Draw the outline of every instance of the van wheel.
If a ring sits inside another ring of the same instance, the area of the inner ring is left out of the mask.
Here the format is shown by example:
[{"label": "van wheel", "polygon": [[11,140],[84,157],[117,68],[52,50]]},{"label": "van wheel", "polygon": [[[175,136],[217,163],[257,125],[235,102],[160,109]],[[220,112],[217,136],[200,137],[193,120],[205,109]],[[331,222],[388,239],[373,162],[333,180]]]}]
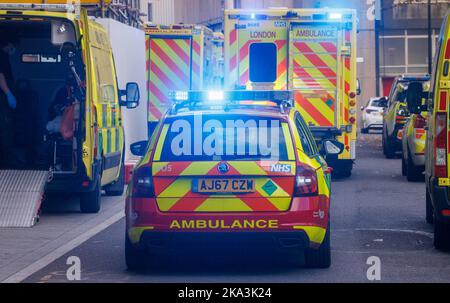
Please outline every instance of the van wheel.
[{"label": "van wheel", "polygon": [[433,212],[433,208],[430,194],[427,188],[426,189],[426,222],[429,224],[433,224],[434,218]]},{"label": "van wheel", "polygon": [[127,268],[130,271],[141,271],[145,269],[146,269],[147,265],[146,266],[145,252],[132,244],[126,232],[125,239],[125,260]]},{"label": "van wheel", "polygon": [[331,248],[330,241],[331,243],[330,236],[330,223],[328,225],[324,240],[318,249],[307,248],[305,252],[305,263],[306,267],[311,268],[329,268],[331,265]]},{"label": "van wheel", "polygon": [[409,155],[407,161],[406,172],[407,180],[410,182],[415,182],[423,180],[424,177],[422,173],[421,167],[416,167],[412,161],[410,153],[408,152]]},{"label": "van wheel", "polygon": [[122,164],[120,168],[120,173],[118,179],[118,180],[111,184],[104,187],[105,192],[106,196],[122,196],[124,192],[125,184],[125,170],[124,163],[122,160]]},{"label": "van wheel", "polygon": [[95,188],[92,191],[84,193],[81,194],[80,199],[80,209],[82,213],[97,213],[100,211],[101,207],[101,185],[100,187],[101,180],[98,176],[97,181]]},{"label": "van wheel", "polygon": [[450,249],[450,223],[440,221],[436,219],[434,221],[434,245],[436,249],[440,250],[444,250],[446,251]]},{"label": "van wheel", "polygon": [[396,156],[394,148],[391,146],[390,145],[389,138],[386,137],[385,142],[384,140],[384,145],[385,155],[387,159],[392,159]]}]

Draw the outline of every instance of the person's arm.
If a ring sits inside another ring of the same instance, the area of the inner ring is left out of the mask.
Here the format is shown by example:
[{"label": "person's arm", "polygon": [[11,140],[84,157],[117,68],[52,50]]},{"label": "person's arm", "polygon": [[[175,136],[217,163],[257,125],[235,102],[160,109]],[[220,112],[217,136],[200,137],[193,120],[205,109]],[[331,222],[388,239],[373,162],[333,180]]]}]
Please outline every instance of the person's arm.
[{"label": "person's arm", "polygon": [[0,89],[6,94],[10,93],[10,90],[7,84],[6,79],[3,73],[0,72]]}]

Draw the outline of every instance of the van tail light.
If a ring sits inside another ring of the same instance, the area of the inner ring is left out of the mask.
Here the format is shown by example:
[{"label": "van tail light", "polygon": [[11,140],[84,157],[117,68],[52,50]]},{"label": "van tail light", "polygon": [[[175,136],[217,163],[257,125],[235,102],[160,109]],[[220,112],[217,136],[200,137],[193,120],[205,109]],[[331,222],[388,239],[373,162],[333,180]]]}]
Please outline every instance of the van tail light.
[{"label": "van tail light", "polygon": [[92,112],[94,121],[93,134],[93,157],[96,158],[97,158],[98,154],[98,142],[99,138],[98,133],[98,124],[97,120],[98,116],[97,115],[97,110],[96,106],[93,106],[92,108]]},{"label": "van tail light", "polygon": [[318,191],[317,173],[312,167],[306,166],[297,166],[297,170],[295,178],[295,182],[294,195],[296,197],[310,196],[317,195]]},{"label": "van tail light", "polygon": [[439,178],[447,178],[447,120],[446,113],[436,113],[435,129],[436,131],[434,151],[435,151],[435,176]]},{"label": "van tail light", "polygon": [[413,128],[414,127],[416,129],[421,129],[425,128],[426,124],[426,119],[420,115],[418,115],[414,122]]},{"label": "van tail light", "polygon": [[132,195],[133,198],[151,198],[155,196],[154,191],[153,180],[152,175],[152,171],[151,167],[145,166],[137,169],[133,172]]}]

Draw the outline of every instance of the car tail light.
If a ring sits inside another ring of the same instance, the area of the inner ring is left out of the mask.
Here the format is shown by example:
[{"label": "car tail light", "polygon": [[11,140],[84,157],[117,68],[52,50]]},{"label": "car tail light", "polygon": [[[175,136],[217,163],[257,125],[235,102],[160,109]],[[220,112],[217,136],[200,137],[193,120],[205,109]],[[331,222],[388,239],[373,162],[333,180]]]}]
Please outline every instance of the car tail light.
[{"label": "car tail light", "polygon": [[155,196],[154,191],[153,180],[152,175],[152,171],[151,167],[145,166],[137,169],[133,172],[132,195],[135,198],[150,198]]},{"label": "car tail light", "polygon": [[435,173],[436,177],[441,178],[446,178],[447,176],[447,133],[447,122],[446,113],[437,113],[436,115],[435,128],[436,132],[435,141]]},{"label": "car tail light", "polygon": [[421,129],[425,128],[426,124],[426,119],[420,115],[418,115],[414,122],[414,128],[417,129]]},{"label": "car tail light", "polygon": [[295,178],[295,183],[294,196],[296,197],[309,196],[316,195],[318,191],[317,174],[315,170],[311,167],[307,166],[297,166],[297,170]]}]

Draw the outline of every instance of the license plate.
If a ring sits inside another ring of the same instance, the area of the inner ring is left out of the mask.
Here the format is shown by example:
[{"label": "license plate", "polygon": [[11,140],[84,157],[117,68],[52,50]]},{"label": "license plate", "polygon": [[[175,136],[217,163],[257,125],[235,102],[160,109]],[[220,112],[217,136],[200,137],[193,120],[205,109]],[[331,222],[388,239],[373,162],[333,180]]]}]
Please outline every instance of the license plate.
[{"label": "license plate", "polygon": [[212,178],[208,179],[205,178],[193,179],[193,192],[200,193],[251,193],[255,191],[255,184],[254,180],[250,179],[214,179]]}]

